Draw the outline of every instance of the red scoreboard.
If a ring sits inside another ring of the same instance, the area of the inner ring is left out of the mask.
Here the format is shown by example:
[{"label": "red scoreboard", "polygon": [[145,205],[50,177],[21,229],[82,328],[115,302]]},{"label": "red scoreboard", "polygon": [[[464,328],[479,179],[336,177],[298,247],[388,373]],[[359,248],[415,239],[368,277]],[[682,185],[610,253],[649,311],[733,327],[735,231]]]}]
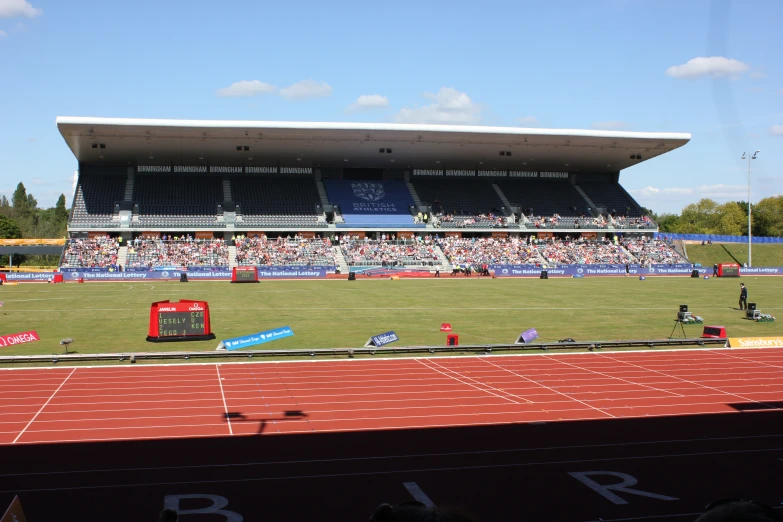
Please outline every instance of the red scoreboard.
[{"label": "red scoreboard", "polygon": [[149,330],[146,340],[150,342],[160,342],[206,340],[215,339],[215,335],[211,332],[208,303],[204,301],[180,300],[179,302],[173,303],[169,301],[164,301],[152,303],[150,311]]},{"label": "red scoreboard", "polygon": [[253,266],[241,266],[239,267],[234,267],[232,270],[232,276],[231,283],[259,283],[258,277],[257,268]]}]

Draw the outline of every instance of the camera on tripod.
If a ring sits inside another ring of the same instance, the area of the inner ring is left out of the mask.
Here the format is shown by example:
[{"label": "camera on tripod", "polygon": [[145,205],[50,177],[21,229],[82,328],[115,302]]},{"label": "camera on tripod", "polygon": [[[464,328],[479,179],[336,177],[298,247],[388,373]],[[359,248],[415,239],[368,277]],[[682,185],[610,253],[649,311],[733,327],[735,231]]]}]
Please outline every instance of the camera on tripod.
[{"label": "camera on tripod", "polygon": [[703,319],[699,316],[694,315],[688,311],[688,304],[681,304],[679,307],[679,313],[678,311],[677,321],[681,323],[694,324],[699,324],[703,323]]}]

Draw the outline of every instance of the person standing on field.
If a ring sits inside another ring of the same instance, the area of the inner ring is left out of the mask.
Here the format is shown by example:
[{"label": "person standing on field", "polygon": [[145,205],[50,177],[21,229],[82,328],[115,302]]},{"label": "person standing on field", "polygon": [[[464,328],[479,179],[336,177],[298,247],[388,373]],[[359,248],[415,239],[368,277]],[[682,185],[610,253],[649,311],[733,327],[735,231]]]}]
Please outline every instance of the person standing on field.
[{"label": "person standing on field", "polygon": [[747,289],[743,283],[740,284],[741,288],[741,292],[739,300],[739,309],[742,310],[747,310]]}]

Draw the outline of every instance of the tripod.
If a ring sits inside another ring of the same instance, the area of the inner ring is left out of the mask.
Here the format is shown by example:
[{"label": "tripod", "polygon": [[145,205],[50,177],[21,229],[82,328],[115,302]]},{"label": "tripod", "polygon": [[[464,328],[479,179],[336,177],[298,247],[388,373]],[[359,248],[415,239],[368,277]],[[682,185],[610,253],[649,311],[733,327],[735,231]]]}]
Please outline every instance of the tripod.
[{"label": "tripod", "polygon": [[677,326],[679,325],[682,333],[682,338],[687,338],[687,336],[684,329],[684,323],[678,319],[674,319],[675,323],[671,333],[669,337],[667,338],[671,340],[674,336],[675,331],[677,330]]}]

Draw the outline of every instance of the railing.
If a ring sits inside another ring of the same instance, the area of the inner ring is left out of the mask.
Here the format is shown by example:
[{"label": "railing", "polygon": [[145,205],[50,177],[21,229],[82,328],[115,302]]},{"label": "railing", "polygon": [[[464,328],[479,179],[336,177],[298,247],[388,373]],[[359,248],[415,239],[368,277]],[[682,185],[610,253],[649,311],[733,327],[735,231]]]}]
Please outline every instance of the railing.
[{"label": "railing", "polygon": [[257,350],[227,351],[221,350],[197,352],[133,352],[106,354],[30,355],[0,356],[0,364],[17,363],[64,363],[82,361],[127,361],[132,363],[138,360],[207,359],[249,358],[258,357],[271,358],[308,357],[340,357],[353,358],[359,356],[454,353],[487,355],[506,352],[548,352],[552,350],[581,350],[592,351],[606,349],[631,347],[644,348],[693,346],[704,347],[708,345],[718,345],[725,346],[727,338],[685,338],[668,340],[633,340],[539,343],[522,345],[512,344],[445,346],[427,346],[352,348],[332,348],[281,350]]}]

